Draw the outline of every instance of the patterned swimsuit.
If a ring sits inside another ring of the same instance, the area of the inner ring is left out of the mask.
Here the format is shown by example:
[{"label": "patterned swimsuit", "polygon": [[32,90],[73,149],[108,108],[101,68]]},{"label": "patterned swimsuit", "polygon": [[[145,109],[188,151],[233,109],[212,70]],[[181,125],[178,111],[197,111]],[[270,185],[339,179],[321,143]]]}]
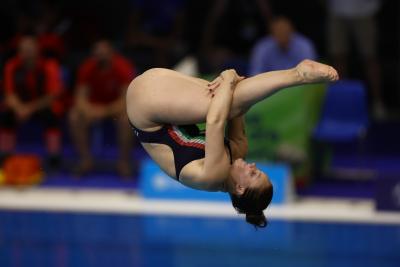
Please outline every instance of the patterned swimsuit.
[{"label": "patterned swimsuit", "polygon": [[[205,157],[205,132],[200,130],[196,125],[187,125],[181,126],[169,125],[165,125],[160,129],[153,132],[143,131],[131,125],[139,141],[143,143],[155,143],[168,145],[173,150],[174,157],[176,176],[179,181],[180,173],[183,167],[194,160],[200,159]],[[228,148],[231,154],[229,142],[226,138],[225,140],[225,144]]]}]

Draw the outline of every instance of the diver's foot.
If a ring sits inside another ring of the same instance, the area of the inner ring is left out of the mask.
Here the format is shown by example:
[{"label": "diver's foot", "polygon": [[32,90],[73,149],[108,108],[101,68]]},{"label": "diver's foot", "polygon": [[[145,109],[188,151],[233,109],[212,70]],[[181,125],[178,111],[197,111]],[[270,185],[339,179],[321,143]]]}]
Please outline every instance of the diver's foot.
[{"label": "diver's foot", "polygon": [[299,63],[295,68],[297,72],[302,83],[309,83],[330,82],[337,81],[339,78],[337,71],[331,66],[320,63],[310,60],[306,59]]}]

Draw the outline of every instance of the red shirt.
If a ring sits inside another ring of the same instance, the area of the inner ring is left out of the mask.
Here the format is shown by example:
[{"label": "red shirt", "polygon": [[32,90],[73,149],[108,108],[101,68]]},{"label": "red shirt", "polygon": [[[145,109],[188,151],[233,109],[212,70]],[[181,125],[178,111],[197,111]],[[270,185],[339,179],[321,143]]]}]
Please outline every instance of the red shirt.
[{"label": "red shirt", "polygon": [[98,104],[108,104],[118,99],[125,90],[124,86],[127,86],[135,76],[135,72],[131,63],[120,55],[113,55],[111,65],[103,69],[94,58],[89,58],[83,63],[79,69],[78,78],[78,86],[85,86],[89,89],[88,96],[90,102]]},{"label": "red shirt", "polygon": [[[34,67],[30,68],[25,67],[21,59],[17,56],[7,61],[4,70],[4,87],[6,95],[14,94],[23,102],[30,102],[47,95],[57,96],[61,94],[64,88],[62,79],[62,75],[60,67],[57,61],[49,59],[38,59]],[[56,99],[52,104],[52,110],[57,113],[62,112],[62,105]]]},{"label": "red shirt", "polygon": [[28,102],[36,99],[39,97],[47,95],[56,95],[60,94],[63,88],[63,84],[61,76],[61,70],[58,64],[55,60],[38,59],[34,67],[30,68],[25,67],[21,59],[18,56],[8,60],[5,66],[4,80],[5,94],[16,94],[22,102]]}]

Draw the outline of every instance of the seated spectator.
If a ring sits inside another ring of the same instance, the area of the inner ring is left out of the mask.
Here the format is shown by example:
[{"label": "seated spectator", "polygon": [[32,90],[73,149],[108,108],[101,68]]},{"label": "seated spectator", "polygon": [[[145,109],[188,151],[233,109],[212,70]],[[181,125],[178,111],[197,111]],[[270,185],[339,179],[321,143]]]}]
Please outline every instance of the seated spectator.
[{"label": "seated spectator", "polygon": [[49,161],[51,167],[57,167],[60,162],[61,136],[59,128],[59,118],[62,111],[62,106],[56,101],[57,97],[62,92],[63,86],[59,64],[56,61],[42,58],[39,54],[38,43],[34,37],[23,36],[19,44],[17,56],[8,60],[5,65],[4,78],[5,100],[5,106],[2,110],[0,120],[0,153],[3,159],[7,155],[13,152],[16,141],[15,129],[18,124],[34,117],[42,121],[46,130],[45,138]]},{"label": "seated spectator", "polygon": [[306,37],[296,32],[291,22],[286,17],[277,17],[272,21],[270,31],[272,34],[263,38],[257,42],[252,52],[250,63],[249,75],[255,75],[264,72],[282,69],[292,68],[305,59],[310,59],[314,60],[316,57],[316,53],[312,42]]},{"label": "seated spectator", "polygon": [[131,150],[132,136],[132,132],[129,127],[128,120],[125,109],[125,92],[129,84],[134,77],[134,67],[124,58],[115,52],[109,41],[103,40],[95,43],[92,56],[83,62],[79,69],[75,95],[75,103],[71,110],[69,118],[70,122],[71,135],[75,144],[80,157],[80,164],[76,171],[76,175],[80,176],[90,171],[93,167],[93,162],[88,140],[89,128],[94,122],[112,118],[115,120],[120,151],[119,163],[117,165],[117,170],[121,176],[126,177],[131,176],[131,170],[129,160]]}]

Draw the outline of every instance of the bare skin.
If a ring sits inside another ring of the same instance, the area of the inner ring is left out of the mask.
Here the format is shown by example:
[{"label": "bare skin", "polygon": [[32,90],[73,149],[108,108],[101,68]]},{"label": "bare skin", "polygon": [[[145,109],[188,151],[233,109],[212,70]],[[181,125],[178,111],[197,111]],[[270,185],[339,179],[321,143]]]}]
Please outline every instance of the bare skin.
[{"label": "bare skin", "polygon": [[[204,80],[184,75],[168,69],[160,69],[156,68],[147,71],[133,80],[128,89],[127,96],[127,108],[128,116],[132,123],[138,128],[147,131],[155,130],[165,123],[179,125],[205,122],[212,95],[210,93],[208,85],[209,81]],[[264,99],[281,89],[287,87],[310,83],[324,82],[337,79],[337,73],[332,67],[311,61],[305,60],[295,68],[287,70],[267,72],[246,79],[238,83],[235,90],[230,115],[231,118],[244,114],[251,106]]]},{"label": "bare skin", "polygon": [[[156,131],[164,124],[180,125],[207,122],[207,134],[209,130],[209,122],[207,116],[212,103],[217,97],[213,98],[213,94],[219,94],[224,82],[220,77],[210,84],[208,81],[183,75],[174,71],[165,69],[151,69],[135,79],[129,86],[126,99],[128,116],[135,127],[145,131]],[[240,81],[235,85],[229,105],[230,109],[226,119],[232,119],[242,115],[253,105],[283,88],[304,84],[333,81],[338,79],[337,73],[332,67],[309,60],[305,60],[293,69],[264,73]],[[216,166],[222,170],[214,179],[209,178],[205,181],[206,177],[213,177],[209,174],[205,175],[203,171],[205,163],[205,159],[195,160],[185,166],[181,172],[180,181],[184,184],[194,188],[212,191],[232,191],[227,184],[226,178],[230,176],[229,172],[235,168],[230,168],[229,158],[225,156]],[[168,175],[175,178],[174,159],[172,151],[167,145],[143,143],[143,147]],[[253,171],[255,166],[236,160],[233,166],[248,172]],[[239,159],[243,149],[239,144],[234,150],[234,160]],[[207,159],[207,135],[206,137],[206,157]],[[210,126],[215,125],[211,122]],[[254,171],[258,174],[258,170]]]}]

